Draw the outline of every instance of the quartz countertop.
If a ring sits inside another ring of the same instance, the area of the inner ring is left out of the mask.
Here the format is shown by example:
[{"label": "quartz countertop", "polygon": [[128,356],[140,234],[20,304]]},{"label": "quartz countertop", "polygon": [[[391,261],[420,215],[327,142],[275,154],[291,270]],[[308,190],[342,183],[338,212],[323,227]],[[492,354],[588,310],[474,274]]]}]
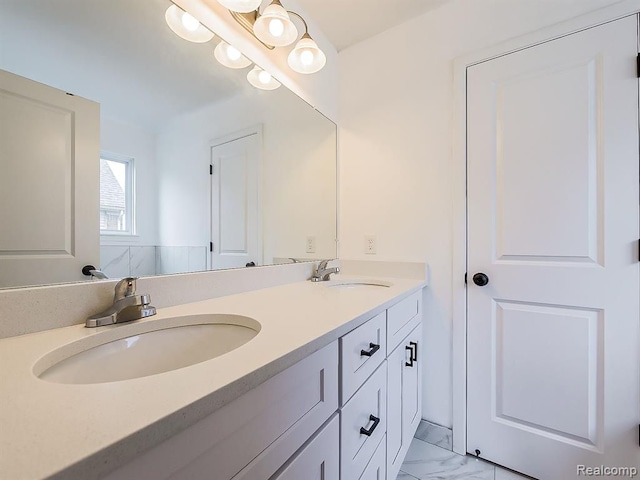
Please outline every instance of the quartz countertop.
[{"label": "quartz countertop", "polygon": [[[327,286],[349,279],[340,274],[331,282],[301,282],[160,309],[156,316],[130,323],[89,329],[76,325],[0,340],[0,477],[12,480],[54,478],[87,480],[100,477],[132,460],[141,453],[157,445],[365,322],[397,301],[424,287],[425,280],[376,277],[393,285],[387,288],[341,289]],[[217,358],[169,372],[135,379],[99,384],[58,384],[38,379],[33,372],[34,365],[51,351],[81,339],[172,317],[212,313],[241,315],[252,318],[262,324],[259,334],[246,344]]]}]

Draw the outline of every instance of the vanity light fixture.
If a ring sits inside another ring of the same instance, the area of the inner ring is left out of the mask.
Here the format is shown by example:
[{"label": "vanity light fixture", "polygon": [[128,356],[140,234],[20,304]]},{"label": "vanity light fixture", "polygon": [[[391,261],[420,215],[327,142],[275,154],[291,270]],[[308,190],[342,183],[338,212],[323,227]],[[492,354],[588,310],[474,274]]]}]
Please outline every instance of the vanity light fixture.
[{"label": "vanity light fixture", "polygon": [[290,16],[295,16],[303,23],[305,31],[302,36],[288,56],[288,64],[296,73],[307,74],[316,73],[326,65],[326,56],[309,34],[307,24],[303,17],[295,12],[287,11],[282,5],[280,0],[272,0],[261,14],[258,9],[250,12],[246,12],[227,7],[231,0],[217,0],[224,6],[228,8],[233,18],[259,41],[269,49],[276,47],[287,46],[292,44],[298,36],[298,31]]},{"label": "vanity light fixture", "polygon": [[183,39],[196,43],[205,43],[211,40],[215,36],[212,32],[204,26],[194,17],[173,3],[166,11],[165,15],[165,19],[171,30]]},{"label": "vanity light fixture", "polygon": [[223,65],[230,68],[237,69],[248,67],[252,62],[243,55],[238,49],[222,40],[215,48],[214,53],[215,58]]},{"label": "vanity light fixture", "polygon": [[221,5],[230,10],[241,13],[249,13],[256,10],[260,7],[262,0],[217,0]]},{"label": "vanity light fixture", "polygon": [[259,89],[266,90],[274,90],[281,86],[280,82],[273,78],[271,74],[256,65],[252,70],[248,72],[247,76],[247,80],[255,87]]}]

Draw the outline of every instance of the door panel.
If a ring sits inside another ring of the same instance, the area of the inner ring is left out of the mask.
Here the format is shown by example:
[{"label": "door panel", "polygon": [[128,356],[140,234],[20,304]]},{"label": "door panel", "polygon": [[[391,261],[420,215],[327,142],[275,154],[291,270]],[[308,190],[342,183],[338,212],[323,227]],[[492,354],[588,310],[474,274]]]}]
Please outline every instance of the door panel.
[{"label": "door panel", "polygon": [[3,166],[0,181],[0,288],[38,284],[76,281],[87,279],[81,272],[83,266],[88,264],[99,265],[99,119],[99,105],[90,101],[4,71],[0,71],[0,158]]},{"label": "door panel", "polygon": [[212,269],[234,268],[243,267],[252,261],[257,265],[262,264],[260,193],[260,147],[258,134],[252,134],[211,148],[211,161],[213,166],[212,185],[212,238],[213,244]]},{"label": "door panel", "polygon": [[[496,130],[495,166],[496,170],[496,259],[518,261],[596,261],[598,232],[601,232],[601,214],[598,210],[598,172],[602,173],[602,156],[597,153],[597,138],[602,132],[598,125],[597,104],[602,95],[602,85],[596,78],[602,74],[603,60],[601,55],[569,66],[561,65],[529,72],[499,81],[495,86]],[[562,99],[562,108],[554,108],[558,99]],[[552,111],[554,119],[550,122],[548,116]]]},{"label": "door panel", "polygon": [[638,81],[636,74],[637,18],[629,17],[473,66],[468,69],[468,279],[478,272],[487,273],[490,283],[483,287],[468,282],[468,451],[480,450],[483,457],[540,479],[563,480],[576,477],[576,465],[635,466],[640,464],[638,440],[640,373],[640,328],[638,241],[639,236]]}]

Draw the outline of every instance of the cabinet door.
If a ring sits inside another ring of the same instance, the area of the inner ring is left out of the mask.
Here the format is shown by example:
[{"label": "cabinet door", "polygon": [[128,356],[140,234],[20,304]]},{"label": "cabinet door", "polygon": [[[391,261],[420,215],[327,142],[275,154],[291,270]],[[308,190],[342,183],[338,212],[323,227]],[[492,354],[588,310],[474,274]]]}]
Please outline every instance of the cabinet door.
[{"label": "cabinet door", "polygon": [[274,475],[270,480],[299,480],[303,479],[314,480],[339,480],[339,416],[336,414],[332,420],[314,437],[306,447],[284,466],[282,470]]},{"label": "cabinet door", "polygon": [[388,358],[388,391],[387,406],[388,410],[387,441],[387,480],[395,480],[421,418],[421,347],[422,327],[420,323],[399,345]]},{"label": "cabinet door", "polygon": [[386,480],[386,450],[385,446],[386,442],[386,438],[383,438],[377,448],[365,470],[360,477],[359,480]]}]

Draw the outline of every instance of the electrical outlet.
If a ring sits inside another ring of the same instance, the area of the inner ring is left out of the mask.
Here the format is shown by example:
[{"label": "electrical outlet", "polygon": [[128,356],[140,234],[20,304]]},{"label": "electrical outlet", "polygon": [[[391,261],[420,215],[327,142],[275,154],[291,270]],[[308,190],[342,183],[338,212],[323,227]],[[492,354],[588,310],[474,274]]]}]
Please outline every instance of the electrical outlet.
[{"label": "electrical outlet", "polygon": [[364,253],[367,254],[376,254],[377,246],[376,237],[372,235],[367,235],[369,236],[365,236]]},{"label": "electrical outlet", "polygon": [[308,236],[306,240],[306,253],[315,253],[316,251],[316,237],[314,236]]}]

